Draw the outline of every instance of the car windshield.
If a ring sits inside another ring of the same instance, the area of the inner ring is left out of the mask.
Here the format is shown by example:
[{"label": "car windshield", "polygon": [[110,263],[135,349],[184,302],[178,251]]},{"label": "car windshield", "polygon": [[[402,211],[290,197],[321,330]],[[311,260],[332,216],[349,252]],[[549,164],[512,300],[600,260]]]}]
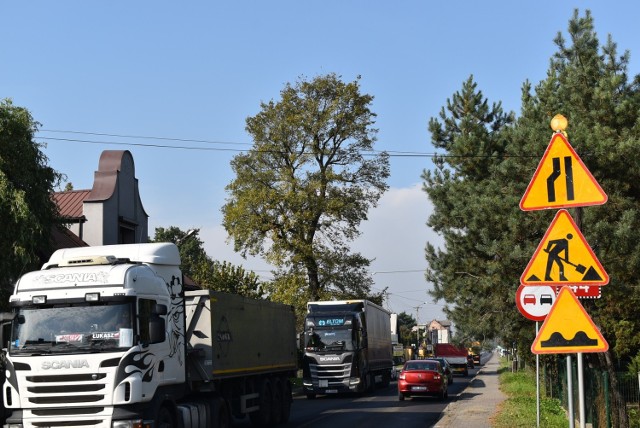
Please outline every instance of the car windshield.
[{"label": "car windshield", "polygon": [[405,370],[410,371],[416,371],[425,370],[436,371],[438,370],[437,365],[437,363],[433,362],[413,362],[405,365]]},{"label": "car windshield", "polygon": [[23,354],[37,355],[61,353],[68,354],[87,352],[111,352],[132,346],[134,326],[131,320],[131,303],[119,303],[107,305],[71,305],[47,307],[28,307],[19,308],[14,319],[9,352],[13,355]]}]

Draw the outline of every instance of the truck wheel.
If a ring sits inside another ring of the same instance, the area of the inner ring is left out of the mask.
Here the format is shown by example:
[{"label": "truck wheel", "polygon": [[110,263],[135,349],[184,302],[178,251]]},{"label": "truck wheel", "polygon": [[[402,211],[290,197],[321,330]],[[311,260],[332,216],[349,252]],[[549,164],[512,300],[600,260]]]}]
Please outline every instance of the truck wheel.
[{"label": "truck wheel", "polygon": [[154,426],[158,428],[174,428],[175,426],[174,419],[171,411],[165,406],[161,406],[156,416]]},{"label": "truck wheel", "polygon": [[375,391],[375,374],[373,373],[369,373],[367,377],[369,383],[368,385],[367,392],[371,392],[371,393]]},{"label": "truck wheel", "polygon": [[272,399],[271,384],[269,380],[265,378],[261,381],[258,400],[259,406],[259,410],[249,413],[250,419],[254,426],[261,427],[269,426],[272,421]]},{"label": "truck wheel", "polygon": [[391,375],[390,371],[386,371],[386,369],[382,374],[382,381],[381,385],[383,388],[387,388],[389,386],[391,379]]},{"label": "truck wheel", "polygon": [[274,378],[272,382],[272,416],[271,425],[277,425],[281,423],[283,397],[283,393],[280,379]]},{"label": "truck wheel", "polygon": [[284,425],[289,421],[290,415],[290,411],[293,399],[292,394],[292,389],[290,381],[284,378],[281,384],[282,388],[282,397],[283,397],[281,409],[281,421]]},{"label": "truck wheel", "polygon": [[212,408],[213,414],[211,420],[215,422],[211,425],[221,428],[231,428],[231,419],[228,406],[224,399],[220,397],[214,401]]}]

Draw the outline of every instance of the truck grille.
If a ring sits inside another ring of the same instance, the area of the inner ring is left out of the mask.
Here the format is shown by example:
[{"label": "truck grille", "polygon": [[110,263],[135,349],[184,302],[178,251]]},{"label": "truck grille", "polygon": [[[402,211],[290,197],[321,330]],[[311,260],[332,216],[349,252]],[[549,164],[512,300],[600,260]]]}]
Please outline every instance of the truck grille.
[{"label": "truck grille", "polygon": [[325,365],[309,364],[310,372],[314,386],[318,386],[320,380],[327,380],[329,387],[334,386],[344,385],[348,386],[352,363],[344,363],[346,364]]},{"label": "truck grille", "polygon": [[105,374],[80,374],[78,375],[64,375],[26,376],[26,389],[29,393],[27,400],[31,403],[38,405],[79,404],[85,403],[89,404],[98,402],[105,399],[105,395],[100,392],[105,390],[106,386],[104,383]]}]

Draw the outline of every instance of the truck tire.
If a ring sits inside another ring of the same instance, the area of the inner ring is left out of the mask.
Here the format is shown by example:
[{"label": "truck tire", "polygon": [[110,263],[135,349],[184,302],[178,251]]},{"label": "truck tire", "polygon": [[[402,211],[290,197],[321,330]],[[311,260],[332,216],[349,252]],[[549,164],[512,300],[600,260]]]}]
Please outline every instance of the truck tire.
[{"label": "truck tire", "polygon": [[218,398],[213,401],[211,413],[212,413],[211,419],[213,422],[211,426],[214,426],[220,428],[231,428],[231,418],[228,405],[225,399],[221,397]]},{"label": "truck tire", "polygon": [[381,384],[382,388],[386,388],[390,385],[391,377],[391,372],[386,370],[382,372],[382,380]]},{"label": "truck tire", "polygon": [[266,377],[260,381],[258,403],[259,401],[259,410],[249,413],[250,419],[253,425],[257,427],[265,427],[270,425],[272,421],[272,394],[271,389],[272,387],[270,382]]},{"label": "truck tire", "polygon": [[282,387],[281,382],[279,378],[275,378],[271,381],[272,403],[272,412],[271,425],[277,425],[281,423],[282,415],[282,405],[284,400]]},{"label": "truck tire", "polygon": [[290,417],[290,412],[293,399],[292,394],[292,389],[291,382],[287,379],[285,377],[281,383],[283,393],[282,394],[283,399],[281,407],[281,421],[284,425],[289,421]]},{"label": "truck tire", "polygon": [[154,427],[159,428],[173,428],[176,426],[175,424],[173,415],[171,411],[168,407],[163,405],[158,410],[155,420]]},{"label": "truck tire", "polygon": [[372,393],[375,391],[375,374],[373,373],[369,373],[367,377],[368,381],[368,383],[367,392]]}]

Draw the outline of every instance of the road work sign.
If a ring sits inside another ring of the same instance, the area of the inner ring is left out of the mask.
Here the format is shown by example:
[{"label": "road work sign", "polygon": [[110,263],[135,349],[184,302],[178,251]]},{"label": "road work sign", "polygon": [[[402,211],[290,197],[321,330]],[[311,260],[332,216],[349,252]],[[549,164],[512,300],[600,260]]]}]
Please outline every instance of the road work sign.
[{"label": "road work sign", "polygon": [[588,244],[567,210],[561,209],[556,215],[521,277],[521,285],[606,285],[609,281],[609,277]]},{"label": "road work sign", "polygon": [[524,211],[597,205],[602,205],[608,200],[607,196],[562,133],[554,134],[520,203],[520,209]]},{"label": "road work sign", "polygon": [[561,290],[537,335],[531,347],[531,351],[535,354],[546,354],[600,352],[607,352],[609,345],[569,287],[565,286]]}]

